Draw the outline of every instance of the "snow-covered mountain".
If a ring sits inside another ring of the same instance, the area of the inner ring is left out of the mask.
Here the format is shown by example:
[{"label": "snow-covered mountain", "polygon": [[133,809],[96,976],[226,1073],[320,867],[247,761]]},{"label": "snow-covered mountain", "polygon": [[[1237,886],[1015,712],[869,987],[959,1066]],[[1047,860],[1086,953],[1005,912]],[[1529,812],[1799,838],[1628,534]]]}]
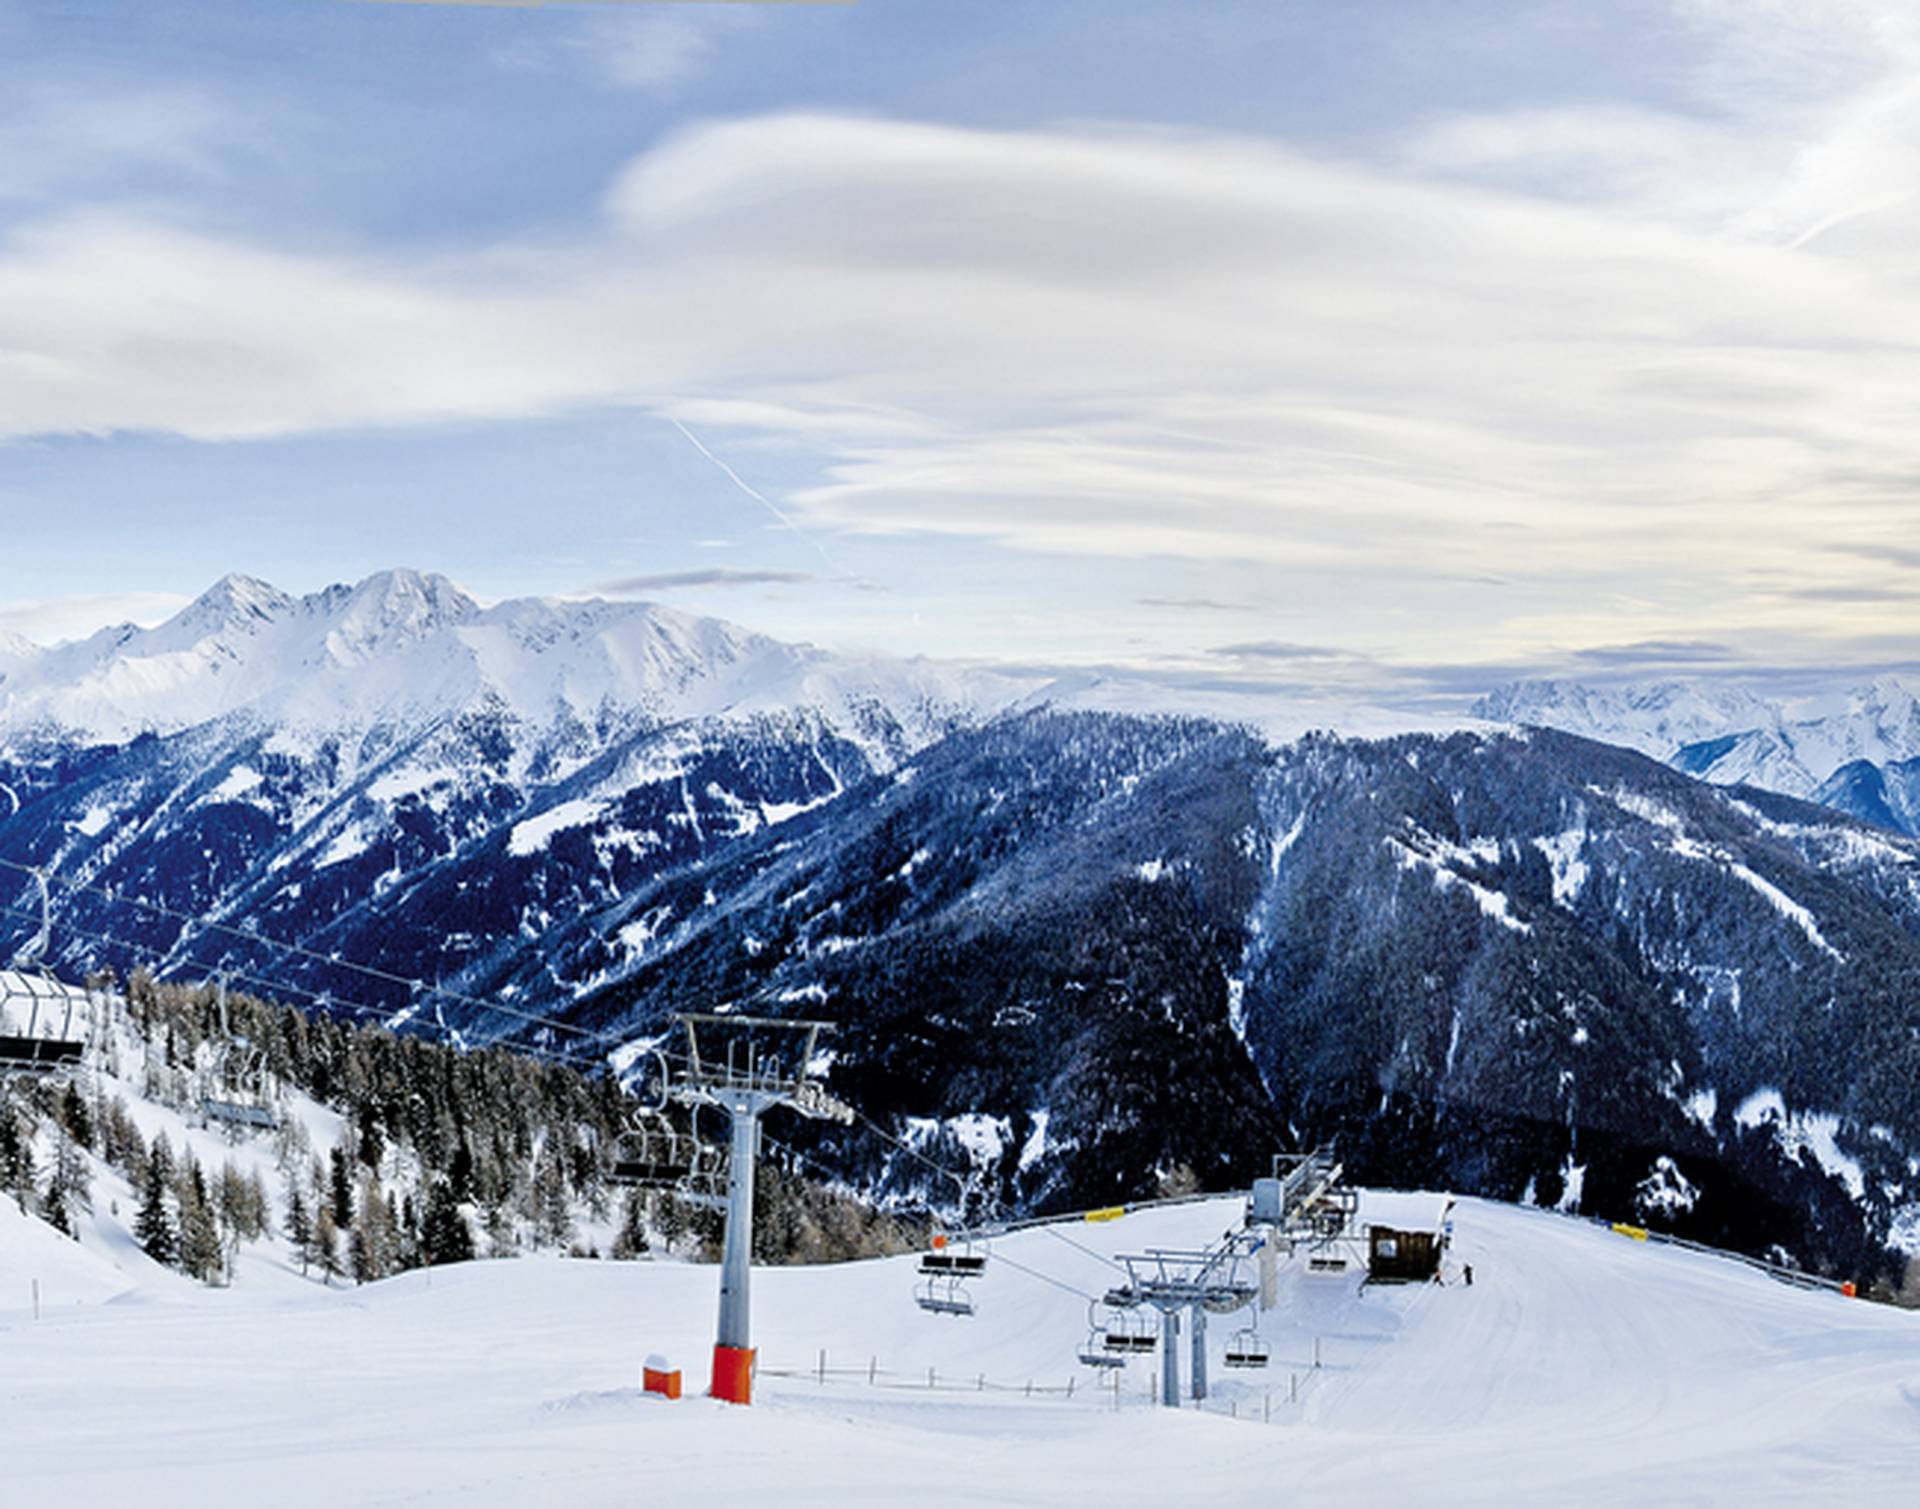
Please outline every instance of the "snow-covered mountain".
[{"label": "snow-covered mountain", "polygon": [[125,624],[48,650],[0,641],[0,744],[35,739],[97,744],[180,731],[239,714],[287,734],[330,735],[482,714],[540,732],[616,723],[628,727],[710,717],[742,718],[806,706],[853,730],[881,709],[908,737],[925,737],[953,714],[1007,700],[1014,687],[921,662],[837,656],[650,604],[519,599],[483,608],[443,576],[394,569],[297,599],[254,578],[230,574],[168,621],[148,630]]},{"label": "snow-covered mountain", "polygon": [[[1872,1267],[1886,1242],[1920,1246],[1919,992],[1920,848],[1825,810],[1754,791],[1715,790],[1631,752],[1556,733],[1282,738],[1205,719],[1043,707],[1008,684],[914,663],[850,660],[647,606],[522,602],[483,609],[442,579],[391,573],[300,599],[230,578],[170,622],[30,654],[0,688],[0,775],[23,805],[0,825],[0,949],[37,920],[26,864],[53,874],[53,961],[69,973],[144,965],[187,979],[243,969],[287,1000],[373,1008],[415,1031],[526,1041],[551,1032],[474,999],[564,1019],[604,1051],[656,1036],[688,1005],[814,1012],[839,1019],[834,1076],[870,1112],[975,1162],[982,1184],[1027,1208],[1128,1198],[1185,1169],[1209,1184],[1245,1180],[1272,1145],[1339,1136],[1366,1173],[1642,1215],[1640,1187],[1666,1158],[1704,1195],[1674,1219],[1702,1238]],[[1740,711],[1676,693],[1635,708],[1641,738],[1684,743]],[[828,1148],[884,1197],[925,1198],[925,1170],[865,1150]]]},{"label": "snow-covered mountain", "polygon": [[[1861,817],[1919,832],[1920,804],[1879,790],[1890,771],[1920,759],[1920,703],[1897,679],[1886,676],[1837,696],[1786,703],[1737,687],[1681,682],[1607,688],[1560,681],[1516,682],[1481,699],[1472,710],[1476,716],[1498,723],[1550,727],[1640,751],[1715,784],[1746,784],[1839,807]],[[1894,776],[1894,785],[1904,788],[1914,775]]]}]

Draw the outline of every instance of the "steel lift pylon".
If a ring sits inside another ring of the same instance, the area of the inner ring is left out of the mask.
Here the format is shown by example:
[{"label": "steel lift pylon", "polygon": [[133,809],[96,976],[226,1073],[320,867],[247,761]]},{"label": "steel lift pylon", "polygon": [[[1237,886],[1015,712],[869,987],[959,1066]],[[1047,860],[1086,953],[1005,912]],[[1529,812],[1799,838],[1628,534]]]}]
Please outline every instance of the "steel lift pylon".
[{"label": "steel lift pylon", "polygon": [[823,1021],[769,1019],[721,1013],[687,1013],[677,1018],[686,1035],[686,1066],[667,1087],[673,1099],[689,1105],[710,1104],[727,1112],[731,1122],[730,1174],[717,1325],[710,1388],[711,1397],[743,1405],[751,1402],[754,1357],[750,1324],[752,1228],[755,1168],[760,1139],[760,1117],[781,1105],[809,1118],[851,1124],[854,1112],[811,1076],[819,1036],[834,1025]]}]

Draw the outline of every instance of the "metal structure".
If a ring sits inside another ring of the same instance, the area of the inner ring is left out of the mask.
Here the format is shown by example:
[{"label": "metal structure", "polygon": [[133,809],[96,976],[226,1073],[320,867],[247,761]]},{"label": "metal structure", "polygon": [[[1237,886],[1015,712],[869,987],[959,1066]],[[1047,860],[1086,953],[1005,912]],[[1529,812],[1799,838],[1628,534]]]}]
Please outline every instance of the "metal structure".
[{"label": "metal structure", "polygon": [[1109,1290],[1101,1302],[1117,1311],[1149,1308],[1160,1312],[1161,1404],[1177,1409],[1180,1399],[1178,1344],[1182,1312],[1188,1314],[1191,1334],[1192,1397],[1198,1401],[1207,1398],[1206,1317],[1233,1313],[1254,1303],[1258,1288],[1246,1272],[1246,1265],[1263,1247],[1266,1238],[1246,1231],[1227,1234],[1216,1246],[1200,1250],[1149,1248],[1144,1253],[1116,1255],[1129,1274],[1127,1282]]},{"label": "metal structure", "polygon": [[637,1110],[630,1116],[628,1129],[618,1134],[602,1155],[602,1178],[609,1184],[622,1187],[663,1188],[671,1187],[690,1172],[692,1151],[689,1138],[680,1137],[663,1117]]},{"label": "metal structure", "polygon": [[[687,1166],[671,1186],[672,1193],[685,1204],[709,1210],[728,1209],[731,1196],[730,1151],[727,1145],[707,1141],[701,1138],[699,1130],[699,1103],[691,1107]],[[756,1129],[755,1152],[757,1157],[759,1143]]]},{"label": "metal structure", "polygon": [[1235,1332],[1230,1339],[1223,1358],[1224,1364],[1228,1369],[1263,1369],[1270,1364],[1270,1348],[1255,1326],[1250,1325]]},{"label": "metal structure", "polygon": [[39,922],[35,934],[16,952],[13,970],[0,973],[0,1075],[21,1074],[44,1077],[75,1074],[82,1070],[93,1014],[89,995],[55,978],[45,961],[51,939],[51,899],[44,871],[29,870],[38,892]]},{"label": "metal structure", "polygon": [[201,1102],[204,1121],[210,1124],[218,1124],[236,1136],[276,1131],[280,1120],[270,1105],[266,1091],[265,1054],[246,1035],[233,1032],[230,1023],[225,975],[216,974],[214,980],[221,1032],[221,1046],[217,1057],[216,1076],[219,1086],[228,1092],[226,1096],[204,1095]]},{"label": "metal structure", "polygon": [[[1271,1177],[1255,1181],[1247,1204],[1246,1225],[1261,1230],[1275,1252],[1283,1249],[1289,1256],[1304,1251],[1308,1274],[1341,1274],[1359,1260],[1364,1234],[1358,1225],[1359,1192],[1343,1184],[1343,1167],[1329,1146],[1304,1154],[1276,1154]],[[1262,1304],[1272,1304],[1269,1275],[1263,1273]]]},{"label": "metal structure", "polygon": [[672,1188],[691,1173],[696,1159],[695,1136],[678,1134],[666,1116],[671,1076],[664,1056],[655,1051],[651,1056],[657,1066],[658,1093],[655,1099],[639,1103],[629,1114],[627,1127],[601,1150],[601,1175],[609,1185],[655,1189]]},{"label": "metal structure", "polygon": [[942,1278],[930,1277],[916,1289],[915,1299],[920,1308],[932,1313],[960,1317],[970,1317],[976,1313],[976,1308],[970,1293],[961,1279],[957,1277]]},{"label": "metal structure", "polygon": [[[1082,1365],[1099,1370],[1123,1368],[1126,1364],[1129,1347],[1111,1345],[1113,1317],[1103,1320],[1099,1318],[1097,1302],[1090,1301],[1088,1306],[1089,1320],[1088,1336],[1077,1354]],[[1149,1346],[1152,1341],[1149,1331]]]},{"label": "metal structure", "polygon": [[1122,1357],[1152,1352],[1159,1343],[1156,1329],[1146,1316],[1121,1307],[1110,1312],[1101,1340],[1103,1348]]},{"label": "metal structure", "polygon": [[956,1237],[935,1234],[933,1247],[920,1256],[920,1272],[925,1274],[948,1275],[963,1278],[976,1278],[984,1276],[988,1257],[983,1244],[977,1249],[972,1234],[962,1234]]},{"label": "metal structure", "polygon": [[710,1392],[714,1397],[740,1404],[750,1403],[754,1354],[750,1342],[750,1299],[753,1193],[762,1114],[782,1105],[810,1118],[852,1123],[853,1109],[831,1095],[814,1075],[819,1036],[834,1025],[823,1021],[773,1019],[721,1013],[687,1013],[676,1018],[686,1035],[686,1067],[668,1084],[667,1095],[688,1106],[713,1105],[731,1117],[729,1179],[717,1331]]}]

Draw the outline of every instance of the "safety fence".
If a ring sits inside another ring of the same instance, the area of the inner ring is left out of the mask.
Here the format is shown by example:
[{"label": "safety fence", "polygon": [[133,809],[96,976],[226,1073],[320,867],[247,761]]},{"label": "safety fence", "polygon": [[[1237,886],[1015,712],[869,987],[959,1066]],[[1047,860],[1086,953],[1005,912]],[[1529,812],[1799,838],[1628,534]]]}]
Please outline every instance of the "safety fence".
[{"label": "safety fence", "polygon": [[[899,1370],[882,1365],[874,1355],[863,1365],[831,1364],[824,1348],[810,1367],[754,1365],[755,1380],[770,1378],[812,1383],[821,1388],[867,1388],[918,1394],[990,1395],[1031,1400],[1085,1401],[1099,1408],[1159,1407],[1160,1383],[1157,1370],[1149,1369],[1143,1379],[1118,1369],[1087,1380],[1069,1375],[1064,1383],[990,1378],[985,1372]],[[1272,1368],[1271,1382],[1256,1392],[1237,1380],[1229,1396],[1185,1401],[1183,1407],[1258,1423],[1280,1423],[1309,1399],[1332,1373],[1321,1365],[1322,1344],[1316,1339],[1311,1359],[1284,1370]]]},{"label": "safety fence", "polygon": [[1679,1248],[1704,1255],[1733,1261],[1793,1287],[1824,1290],[1850,1298],[1857,1297],[1857,1285],[1852,1281],[1817,1275],[1750,1255],[1717,1247],[1636,1225],[1593,1218],[1595,1224],[1603,1225],[1617,1235],[1639,1242]]}]

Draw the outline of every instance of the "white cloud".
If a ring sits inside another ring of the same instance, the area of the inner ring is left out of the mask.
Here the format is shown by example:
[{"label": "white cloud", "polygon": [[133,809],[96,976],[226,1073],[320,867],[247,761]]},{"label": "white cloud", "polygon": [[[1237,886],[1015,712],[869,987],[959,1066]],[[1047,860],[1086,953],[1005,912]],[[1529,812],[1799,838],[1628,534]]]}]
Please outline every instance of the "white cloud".
[{"label": "white cloud", "polygon": [[148,628],[166,620],[191,600],[179,594],[152,592],[112,594],[89,594],[10,603],[0,607],[0,638],[12,633],[43,647],[64,640],[87,636],[104,624],[134,623]]},{"label": "white cloud", "polygon": [[1776,128],[1758,104],[1798,44],[1695,8],[1730,38],[1688,113],[1630,103],[1433,121],[1379,164],[1327,160],[1247,137],[1095,127],[992,131],[829,115],[766,116],[693,126],[632,163],[607,192],[600,229],[567,243],[480,245],[425,266],[248,244],[107,210],[32,223],[0,247],[0,425],[11,435],[153,429],[210,439],[630,403],[815,457],[813,482],[779,499],[814,525],[877,534],[932,531],[1067,555],[1265,562],[1325,627],[1273,636],[1367,651],[1496,660],[1632,642],[1724,641],[1790,656],[1913,631],[1897,593],[1835,603],[1867,552],[1909,541],[1920,385],[1920,283],[1910,271],[1915,220],[1916,51],[1828,48]]}]

